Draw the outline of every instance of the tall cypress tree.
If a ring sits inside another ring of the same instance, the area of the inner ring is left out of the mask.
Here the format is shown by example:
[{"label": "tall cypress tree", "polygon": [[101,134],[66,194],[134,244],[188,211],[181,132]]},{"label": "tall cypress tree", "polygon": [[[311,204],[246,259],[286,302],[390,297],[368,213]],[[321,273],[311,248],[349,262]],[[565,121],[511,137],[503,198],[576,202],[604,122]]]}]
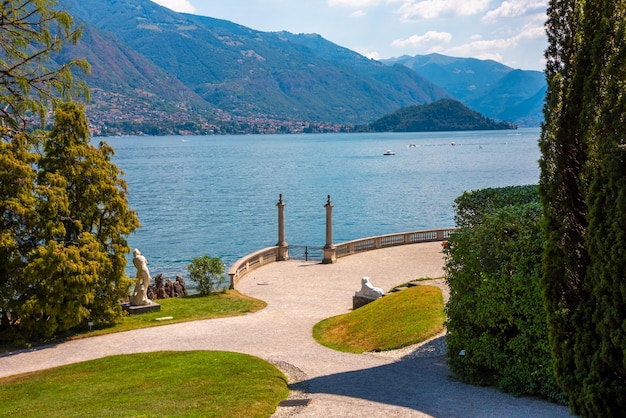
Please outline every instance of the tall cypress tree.
[{"label": "tall cypress tree", "polygon": [[541,162],[540,193],[544,209],[546,245],[543,260],[543,283],[550,330],[550,337],[553,353],[557,361],[555,367],[558,381],[571,398],[571,392],[564,388],[573,388],[578,377],[568,374],[575,369],[575,336],[579,325],[573,321],[581,300],[587,297],[583,284],[587,259],[583,238],[587,226],[585,198],[587,189],[587,181],[584,170],[588,157],[584,134],[584,123],[580,118],[582,111],[584,76],[577,64],[582,46],[580,31],[582,24],[582,2],[575,0],[551,0],[548,12],[547,30],[549,45],[546,51],[546,75],[548,83],[544,112],[545,118],[540,141],[542,156]]},{"label": "tall cypress tree", "polygon": [[580,401],[580,413],[589,416],[622,416],[626,410],[626,139],[623,134],[626,121],[626,19],[626,0],[604,0],[602,10],[598,10],[597,23],[594,30],[595,66],[594,71],[602,74],[598,97],[594,104],[599,112],[597,123],[592,126],[590,136],[597,145],[599,163],[596,168],[588,195],[589,221],[586,244],[590,258],[586,281],[591,292],[585,311],[590,317],[596,338],[593,342],[593,354],[585,360],[589,363],[589,373],[583,383],[582,392],[584,401]]},{"label": "tall cypress tree", "polygon": [[[608,231],[625,227],[619,205],[610,208],[626,183],[618,180],[621,171],[618,135],[623,127],[623,109],[618,109],[624,85],[623,56],[620,46],[623,38],[624,0],[600,0],[596,1],[554,0],[550,2],[548,25],[549,46],[546,52],[548,85],[544,124],[540,142],[542,153],[540,191],[544,207],[547,243],[544,253],[544,289],[553,353],[556,359],[556,371],[559,382],[568,396],[573,411],[584,416],[619,416],[623,411],[624,375],[616,365],[621,361],[623,371],[624,350],[615,347],[624,347],[624,341],[616,327],[623,333],[625,324],[616,310],[623,312],[623,297],[613,295],[613,288],[623,283],[618,271],[624,271],[618,258],[624,250],[606,247],[626,245],[622,235],[614,236],[618,243],[607,240]],[[615,273],[610,280],[607,270]]]}]

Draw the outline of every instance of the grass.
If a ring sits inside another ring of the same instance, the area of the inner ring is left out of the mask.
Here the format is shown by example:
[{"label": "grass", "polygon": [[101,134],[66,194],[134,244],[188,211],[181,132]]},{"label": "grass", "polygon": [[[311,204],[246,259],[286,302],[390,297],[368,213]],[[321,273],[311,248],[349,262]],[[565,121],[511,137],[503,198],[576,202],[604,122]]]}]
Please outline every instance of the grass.
[{"label": "grass", "polygon": [[[161,310],[138,315],[129,315],[125,316],[112,326],[100,326],[96,324],[92,332],[87,329],[75,330],[64,337],[68,339],[76,339],[125,331],[174,323],[216,318],[239,315],[258,311],[267,306],[266,302],[243,295],[234,290],[228,290],[224,292],[216,292],[208,296],[192,295],[186,297],[162,299],[156,300],[161,306]],[[0,342],[0,353],[22,348],[5,342]],[[157,318],[173,317],[170,319],[159,321]],[[55,341],[44,341],[39,344],[45,344]]]},{"label": "grass", "polygon": [[180,417],[268,417],[274,412],[279,402],[287,397],[289,392],[286,378],[277,368],[255,357],[236,353],[208,351],[189,351],[185,352],[155,352],[116,356],[0,379],[0,416],[23,417],[82,417],[87,416],[110,417],[128,416],[139,417],[173,416]]},{"label": "grass", "polygon": [[[113,326],[96,329],[90,332],[78,333],[74,338],[99,335],[180,322],[184,322],[238,315],[255,312],[262,309],[266,306],[266,302],[243,295],[233,289],[225,292],[217,292],[207,296],[193,295],[181,298],[160,299],[155,301],[161,305],[160,311],[152,312],[136,315],[129,315],[124,317]],[[165,318],[171,317],[173,318],[160,321],[156,318]]]},{"label": "grass", "polygon": [[319,343],[335,350],[354,353],[361,353],[369,351],[385,351],[403,347],[421,342],[442,332],[444,328],[444,302],[440,289],[434,286],[419,285],[393,293],[349,313],[329,318],[316,324],[313,330],[313,336]]}]

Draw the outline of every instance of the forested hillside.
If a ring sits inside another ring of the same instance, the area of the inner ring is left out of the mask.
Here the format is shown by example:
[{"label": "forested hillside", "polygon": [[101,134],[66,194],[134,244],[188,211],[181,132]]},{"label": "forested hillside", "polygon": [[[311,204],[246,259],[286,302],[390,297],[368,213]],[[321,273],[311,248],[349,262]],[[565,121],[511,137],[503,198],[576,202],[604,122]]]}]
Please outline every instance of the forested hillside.
[{"label": "forested hillside", "polygon": [[368,125],[358,127],[356,130],[378,132],[407,132],[440,131],[482,130],[515,129],[515,125],[508,122],[497,122],[473,111],[456,100],[443,99],[429,104],[412,106],[400,109],[379,119]]}]

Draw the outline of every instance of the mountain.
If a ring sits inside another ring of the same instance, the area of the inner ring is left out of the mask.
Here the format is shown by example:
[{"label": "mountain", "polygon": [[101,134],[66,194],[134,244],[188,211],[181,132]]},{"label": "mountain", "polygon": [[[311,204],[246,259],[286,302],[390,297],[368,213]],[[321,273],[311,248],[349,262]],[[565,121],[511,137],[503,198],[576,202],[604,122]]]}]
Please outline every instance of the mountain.
[{"label": "mountain", "polygon": [[444,131],[488,130],[509,129],[516,129],[516,125],[506,122],[497,122],[473,111],[458,101],[450,99],[442,99],[432,103],[423,105],[416,105],[400,109],[377,120],[365,126],[357,127],[358,131],[377,132],[421,132]]},{"label": "mountain", "polygon": [[174,12],[148,0],[104,0],[94,1],[62,0],[61,4],[84,26],[86,35],[75,50],[68,52],[75,55],[83,53],[92,64],[94,74],[86,79],[91,88],[105,96],[100,108],[106,109],[107,97],[151,106],[154,116],[172,109],[180,109],[180,117],[190,119],[189,113],[200,115],[207,121],[236,122],[241,126],[259,121],[295,121],[337,124],[354,124],[365,123],[401,107],[432,102],[450,96],[443,89],[402,65],[386,65],[329,42],[318,35],[294,34],[286,32],[260,32],[228,21]]},{"label": "mountain", "polygon": [[439,54],[428,54],[430,55],[404,56],[381,61],[388,65],[403,65],[415,71],[445,90],[453,97],[473,109],[491,118],[510,121],[522,126],[539,126],[543,118],[542,110],[547,86],[544,73],[539,71],[517,70],[491,60],[480,60],[472,58],[463,58],[451,57]]}]

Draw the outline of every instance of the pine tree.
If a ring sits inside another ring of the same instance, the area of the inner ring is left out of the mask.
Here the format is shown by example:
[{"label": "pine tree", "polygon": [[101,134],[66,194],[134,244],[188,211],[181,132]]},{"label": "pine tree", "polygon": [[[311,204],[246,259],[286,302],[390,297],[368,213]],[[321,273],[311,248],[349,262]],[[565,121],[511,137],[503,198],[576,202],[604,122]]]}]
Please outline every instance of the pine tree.
[{"label": "pine tree", "polygon": [[39,161],[38,188],[39,203],[37,212],[40,216],[37,232],[40,245],[29,256],[24,272],[24,279],[28,285],[28,291],[21,296],[24,301],[13,311],[20,319],[19,332],[29,338],[46,337],[71,329],[90,318],[97,322],[110,322],[122,313],[118,301],[128,294],[129,282],[124,273],[126,263],[125,254],[130,251],[124,237],[129,234],[139,225],[135,213],[128,208],[126,184],[119,177],[119,170],[110,160],[113,149],[102,142],[98,148],[92,146],[83,109],[74,103],[67,103],[56,109],[54,124],[43,147],[44,154]]}]

